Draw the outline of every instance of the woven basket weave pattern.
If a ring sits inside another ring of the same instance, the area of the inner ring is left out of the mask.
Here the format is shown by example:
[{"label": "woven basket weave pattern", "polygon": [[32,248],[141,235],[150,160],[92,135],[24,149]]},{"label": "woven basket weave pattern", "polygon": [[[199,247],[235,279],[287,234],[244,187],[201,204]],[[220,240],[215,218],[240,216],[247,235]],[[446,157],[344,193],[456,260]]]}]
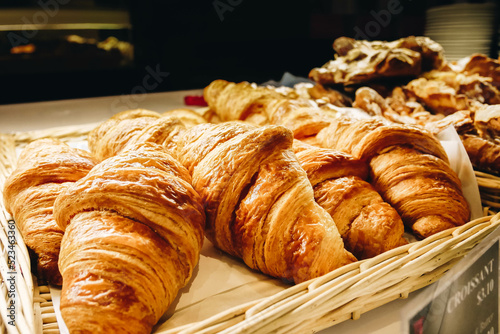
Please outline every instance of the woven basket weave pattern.
[{"label": "woven basket weave pattern", "polygon": [[[397,248],[371,259],[350,264],[321,277],[291,287],[270,297],[255,301],[227,310],[208,319],[181,327],[160,332],[165,334],[180,333],[312,333],[349,319],[358,319],[361,314],[399,298],[405,298],[412,292],[428,285],[437,280],[470,250],[500,225],[500,214],[493,215],[500,210],[500,178],[484,173],[476,172],[479,187],[486,217],[475,220],[463,226],[436,234],[424,240]],[[15,291],[19,296],[16,306],[16,327],[8,326],[11,333],[60,333],[52,302],[49,287],[32,276],[29,253],[18,232],[15,248],[17,267]],[[95,124],[78,127],[68,127],[8,135],[0,135],[0,195],[6,178],[15,167],[16,149],[38,138],[53,137],[68,141],[82,140]],[[3,298],[0,298],[1,330],[5,331],[9,318],[7,313],[8,293],[9,286],[5,283],[9,272],[7,249],[9,245],[7,231],[13,222],[0,200],[0,222],[2,226],[0,233],[1,249],[0,265]]]}]

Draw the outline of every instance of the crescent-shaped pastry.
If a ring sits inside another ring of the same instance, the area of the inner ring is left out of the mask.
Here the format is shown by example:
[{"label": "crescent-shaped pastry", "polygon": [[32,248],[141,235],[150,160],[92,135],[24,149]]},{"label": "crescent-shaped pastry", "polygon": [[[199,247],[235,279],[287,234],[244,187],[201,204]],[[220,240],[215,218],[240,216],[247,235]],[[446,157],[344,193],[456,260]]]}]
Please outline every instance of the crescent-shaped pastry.
[{"label": "crescent-shaped pastry", "polygon": [[160,146],[152,143],[143,143],[124,150],[119,154],[100,163],[88,175],[69,187],[58,196],[54,205],[54,213],[57,223],[65,232],[61,247],[59,265],[63,279],[60,309],[68,329],[73,333],[149,333],[177,295],[179,290],[187,284],[199,259],[199,255],[203,240],[205,217],[199,196],[190,184],[190,176],[186,169]]},{"label": "crescent-shaped pastry", "polygon": [[95,166],[96,161],[88,152],[73,148],[56,139],[40,139],[27,145],[19,156],[16,168],[7,179],[4,186],[3,194],[6,210],[13,216],[26,244],[36,254],[38,275],[40,279],[46,279],[50,284],[61,285],[62,281],[58,266],[59,251],[63,232],[57,225],[53,216],[53,205],[57,195],[71,184],[83,177]]}]

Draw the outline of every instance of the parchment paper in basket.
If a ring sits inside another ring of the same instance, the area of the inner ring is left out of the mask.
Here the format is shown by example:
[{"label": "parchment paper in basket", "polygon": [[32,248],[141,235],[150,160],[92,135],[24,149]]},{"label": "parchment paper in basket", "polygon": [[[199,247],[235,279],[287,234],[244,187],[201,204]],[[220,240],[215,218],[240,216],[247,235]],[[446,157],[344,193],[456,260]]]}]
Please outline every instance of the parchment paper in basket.
[{"label": "parchment paper in basket", "polygon": [[473,168],[464,146],[454,127],[450,126],[440,132],[437,136],[445,150],[449,158],[450,164],[452,168],[458,175],[462,183],[462,190],[471,210],[471,220],[479,218],[483,216],[482,206],[479,189]]},{"label": "parchment paper in basket", "polygon": [[[198,265],[190,283],[179,294],[177,299],[159,322],[155,332],[160,333],[166,330],[206,319],[211,316],[234,307],[269,296],[281,291],[290,286],[278,280],[272,279],[249,269],[240,261],[230,257],[215,249],[208,240],[205,240]],[[471,220],[482,216],[482,207],[477,183],[473,169],[464,147],[454,128],[450,127],[440,133],[439,138],[449,157],[451,166],[460,177],[465,196],[471,208],[472,215]],[[61,316],[59,308],[60,298],[60,289],[51,287],[51,291],[53,303],[61,333],[68,333]],[[85,149],[86,143],[76,142],[69,145]]]},{"label": "parchment paper in basket", "polygon": [[[188,285],[180,291],[177,298],[159,322],[154,332],[158,334],[162,331],[205,319],[233,307],[273,295],[286,288],[290,285],[248,269],[242,262],[231,257],[214,248],[209,241],[205,239],[199,262]],[[61,334],[69,334],[60,313],[60,288],[51,287],[51,295],[57,320]]]}]

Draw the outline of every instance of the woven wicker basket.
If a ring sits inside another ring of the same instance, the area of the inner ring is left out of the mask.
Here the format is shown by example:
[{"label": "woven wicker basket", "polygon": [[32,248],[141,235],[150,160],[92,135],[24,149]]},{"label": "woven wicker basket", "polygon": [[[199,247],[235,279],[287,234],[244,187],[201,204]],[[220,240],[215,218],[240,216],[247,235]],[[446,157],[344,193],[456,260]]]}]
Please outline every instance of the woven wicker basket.
[{"label": "woven wicker basket", "polygon": [[[371,259],[350,264],[319,278],[290,287],[274,295],[235,307],[202,321],[156,333],[312,333],[349,319],[358,319],[361,314],[399,298],[405,298],[412,292],[428,285],[437,280],[470,250],[500,225],[500,214],[495,213],[500,209],[500,178],[488,174],[476,172],[484,208],[485,217],[471,221],[463,226],[445,231],[421,241],[402,246]],[[8,329],[9,333],[60,333],[49,288],[44,282],[38,282],[36,277],[31,274],[30,256],[21,236],[17,233],[15,245],[9,243],[9,229],[13,228],[14,222],[6,212],[2,201],[0,201],[0,246],[3,256],[0,256],[0,272],[2,276],[0,307],[1,320],[0,333]],[[15,166],[16,150],[35,139],[46,137],[56,137],[66,141],[82,140],[96,124],[61,128],[30,132],[0,135],[0,195],[6,178]],[[11,320],[7,308],[11,270],[8,249],[14,249],[15,258],[16,327],[5,325]]]},{"label": "woven wicker basket", "polygon": [[475,171],[476,177],[480,191],[481,197],[482,202],[484,207],[490,207],[497,211],[500,211],[500,177],[489,174],[483,172]]}]

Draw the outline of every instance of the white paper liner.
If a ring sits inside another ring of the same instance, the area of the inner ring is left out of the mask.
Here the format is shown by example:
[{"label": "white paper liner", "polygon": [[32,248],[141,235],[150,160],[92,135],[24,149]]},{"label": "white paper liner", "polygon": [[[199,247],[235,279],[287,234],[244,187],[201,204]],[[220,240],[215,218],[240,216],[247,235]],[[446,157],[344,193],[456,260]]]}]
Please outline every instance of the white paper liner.
[{"label": "white paper liner", "polygon": [[[209,241],[205,240],[197,267],[189,284],[181,290],[177,297],[155,328],[155,332],[159,332],[184,325],[204,320],[230,308],[267,297],[277,293],[291,286],[287,283],[269,277],[250,269],[240,260],[233,258],[214,248]],[[451,167],[458,175],[462,183],[464,195],[470,206],[472,214],[471,220],[482,217],[482,208],[479,190],[473,169],[464,147],[458,135],[453,127],[450,127],[440,133],[439,138],[449,158]],[[56,317],[62,334],[69,334],[59,310],[61,289],[56,287],[50,287]],[[71,142],[70,146],[87,149],[87,142]],[[416,240],[410,236],[410,241]]]},{"label": "white paper liner", "polygon": [[471,163],[464,146],[454,127],[450,126],[438,133],[437,137],[440,141],[448,156],[451,168],[455,171],[461,180],[463,193],[470,207],[471,212],[471,216],[470,220],[481,218],[483,214],[481,199],[476,177]]},{"label": "white paper liner", "polygon": [[[291,285],[276,279],[271,278],[250,269],[239,260],[231,257],[214,248],[210,242],[205,239],[198,264],[188,285],[181,290],[176,299],[156,326],[155,332],[158,332],[202,320],[236,306],[276,294]],[[69,333],[60,314],[60,302],[61,288],[51,286],[50,289],[57,320],[62,334]]]}]

